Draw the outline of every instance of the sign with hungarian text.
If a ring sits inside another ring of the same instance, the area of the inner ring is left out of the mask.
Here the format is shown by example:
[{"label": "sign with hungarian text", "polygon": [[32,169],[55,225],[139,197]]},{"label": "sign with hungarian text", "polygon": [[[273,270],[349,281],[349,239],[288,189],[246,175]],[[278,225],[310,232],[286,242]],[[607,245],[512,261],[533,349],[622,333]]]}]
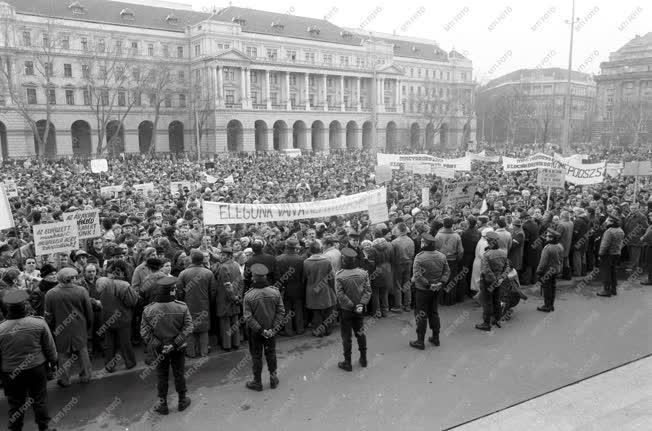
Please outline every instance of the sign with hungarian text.
[{"label": "sign with hungarian text", "polygon": [[424,154],[387,154],[379,153],[377,156],[377,165],[387,165],[392,167],[392,169],[398,169],[402,166],[407,166],[415,164],[425,164],[438,167],[452,168],[456,171],[471,171],[471,158],[465,157],[450,159],[440,158]]},{"label": "sign with hungarian text", "polygon": [[563,169],[559,169],[542,168],[538,170],[537,182],[537,186],[547,188],[564,188],[565,182],[565,174]]},{"label": "sign with hungarian text", "polygon": [[79,247],[78,225],[75,220],[62,221],[64,222],[33,225],[35,253],[38,256],[57,253],[67,253]]},{"label": "sign with hungarian text", "polygon": [[206,225],[240,224],[248,224],[278,221],[288,221],[313,218],[318,218],[367,211],[370,205],[386,201],[387,192],[385,187],[379,189],[326,200],[307,202],[271,204],[241,204],[204,201],[204,220]]},{"label": "sign with hungarian text", "polygon": [[99,210],[95,209],[90,210],[85,210],[67,213],[64,213],[63,221],[69,221],[73,220],[77,222],[78,234],[80,240],[99,237],[102,235],[102,230],[99,219]]},{"label": "sign with hungarian text", "polygon": [[546,168],[551,169],[562,169],[565,173],[565,181],[577,185],[589,185],[603,182],[606,169],[606,161],[592,164],[584,164],[576,158],[570,158],[562,159],[540,153],[524,158],[518,158],[503,157],[503,168],[505,172],[511,172],[523,170],[530,170]]}]

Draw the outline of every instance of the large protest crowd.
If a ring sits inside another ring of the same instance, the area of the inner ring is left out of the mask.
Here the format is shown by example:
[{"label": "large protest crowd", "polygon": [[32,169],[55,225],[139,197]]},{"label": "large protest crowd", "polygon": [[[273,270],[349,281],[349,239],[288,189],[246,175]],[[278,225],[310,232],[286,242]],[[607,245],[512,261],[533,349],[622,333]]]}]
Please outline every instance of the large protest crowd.
[{"label": "large protest crowd", "polygon": [[[542,281],[540,267],[546,234],[552,232],[562,251],[560,278],[585,277],[604,281],[604,292],[612,294],[612,268],[624,267],[645,284],[652,284],[652,202],[648,180],[615,175],[591,185],[567,185],[550,191],[537,185],[537,170],[505,172],[499,163],[474,161],[470,171],[458,173],[454,179],[414,174],[404,167],[395,171],[387,183],[388,220],[373,224],[366,211],[313,219],[247,224],[211,225],[203,222],[204,202],[267,204],[313,202],[379,188],[375,178],[376,154],[364,151],[347,152],[298,156],[217,154],[199,162],[184,156],[156,156],[128,155],[108,161],[108,172],[92,173],[88,162],[72,158],[13,160],[3,162],[0,180],[14,182],[18,196],[9,199],[16,228],[0,230],[0,318],[9,312],[1,300],[10,290],[23,289],[29,293],[30,313],[44,317],[54,334],[60,368],[75,352],[81,360],[81,381],[91,379],[90,358],[102,356],[109,373],[122,363],[129,369],[137,364],[133,346],[140,344],[142,310],[157,297],[157,286],[175,277],[177,298],[187,303],[194,320],[193,336],[188,338],[187,357],[206,356],[212,347],[209,335],[214,334],[223,350],[238,349],[244,335],[242,297],[252,284],[251,266],[257,262],[267,266],[269,284],[279,288],[288,318],[279,332],[285,336],[310,330],[313,336],[328,336],[337,320],[332,313],[338,306],[331,276],[341,269],[341,249],[355,250],[356,265],[369,273],[372,293],[366,313],[377,318],[414,310],[414,261],[425,243],[444,254],[450,271],[447,288],[439,290],[438,303],[447,306],[478,294],[480,290],[484,251],[493,242],[506,253],[522,287]],[[99,210],[100,235],[80,241],[80,246],[68,252],[36,255],[33,226],[63,221],[69,212]],[[71,296],[57,293],[59,286],[80,285],[89,306],[72,314]],[[592,149],[590,160],[622,161],[622,151]],[[605,244],[606,230],[620,227],[624,233],[619,246]],[[647,150],[627,151],[627,159],[650,160]],[[69,372],[60,370],[55,376],[62,387],[70,384]],[[526,149],[502,153],[516,157],[527,156]],[[103,187],[122,185],[121,191],[100,192]],[[137,190],[132,186],[151,182],[152,188]],[[428,202],[422,201],[424,188],[428,189]],[[170,181],[182,184],[171,188]],[[204,268],[212,275],[205,279]],[[144,358],[152,361],[151,351]]]}]

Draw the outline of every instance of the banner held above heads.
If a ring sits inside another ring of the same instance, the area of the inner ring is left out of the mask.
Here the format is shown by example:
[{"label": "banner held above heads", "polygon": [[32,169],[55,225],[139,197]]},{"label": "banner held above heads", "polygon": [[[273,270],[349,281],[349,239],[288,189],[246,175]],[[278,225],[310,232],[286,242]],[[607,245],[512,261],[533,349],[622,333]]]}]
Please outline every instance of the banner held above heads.
[{"label": "banner held above heads", "polygon": [[133,186],[134,190],[136,191],[144,194],[153,193],[156,191],[155,188],[154,183],[150,182],[151,183],[135,184]]},{"label": "banner held above heads", "polygon": [[375,180],[376,184],[381,184],[392,180],[392,167],[385,165],[377,165],[375,168]]},{"label": "banner held above heads", "polygon": [[6,196],[10,198],[15,197],[19,197],[17,188],[16,184],[14,180],[5,180],[4,183]]},{"label": "banner held above heads", "polygon": [[107,159],[92,159],[90,165],[92,174],[93,173],[109,172],[108,171],[108,164]]},{"label": "banner held above heads", "polygon": [[387,165],[392,167],[392,169],[398,169],[402,166],[408,166],[412,164],[425,164],[443,167],[452,168],[457,171],[471,171],[471,159],[467,157],[448,159],[440,158],[424,154],[389,154],[377,153],[377,165]]},{"label": "banner held above heads", "polygon": [[63,222],[43,224],[33,226],[35,253],[38,256],[46,254],[61,253],[66,253],[78,248],[79,244],[78,228],[78,224],[76,220],[69,220]]},{"label": "banner held above heads", "polygon": [[516,158],[503,157],[503,169],[507,172],[512,172],[524,170],[531,170],[543,168],[554,169],[563,169],[565,172],[565,181],[577,185],[586,185],[595,184],[603,182],[606,164],[606,161],[593,164],[583,164],[578,158],[568,158],[561,160],[545,154],[539,153],[529,157],[516,159]]},{"label": "banner held above heads", "polygon": [[204,222],[208,225],[239,224],[247,224],[278,221],[288,221],[315,218],[319,218],[358,212],[368,211],[369,205],[381,202],[386,203],[387,192],[385,187],[370,191],[326,200],[307,202],[276,204],[245,204],[204,201]]},{"label": "banner held above heads", "polygon": [[3,184],[0,184],[0,229],[7,229],[15,227],[11,209],[11,207]]}]

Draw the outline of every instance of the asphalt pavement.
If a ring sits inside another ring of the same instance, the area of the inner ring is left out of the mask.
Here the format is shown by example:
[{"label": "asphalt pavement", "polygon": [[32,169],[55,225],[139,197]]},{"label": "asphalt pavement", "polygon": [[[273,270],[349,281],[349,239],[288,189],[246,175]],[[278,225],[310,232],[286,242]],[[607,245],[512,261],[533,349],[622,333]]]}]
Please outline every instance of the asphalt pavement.
[{"label": "asphalt pavement", "polygon": [[[413,315],[406,313],[376,320],[368,319],[369,366],[365,370],[355,363],[353,372],[342,371],[336,365],[341,359],[341,342],[338,331],[325,338],[303,336],[278,341],[280,387],[270,390],[267,372],[263,373],[264,392],[248,391],[243,385],[250,376],[250,359],[245,348],[235,352],[213,354],[206,360],[188,361],[186,370],[191,406],[182,413],[176,411],[176,395],[170,378],[170,415],[162,417],[150,412],[156,400],[156,372],[141,365],[135,369],[100,376],[89,384],[50,389],[50,413],[57,430],[207,430],[212,429],[285,430],[382,430],[392,428],[407,430],[443,430],[474,421],[567,385],[648,355],[652,352],[652,290],[632,279],[621,283],[620,295],[610,298],[597,298],[598,283],[561,284],[553,313],[542,313],[535,310],[542,301],[535,289],[526,290],[531,298],[517,307],[511,320],[500,328],[487,333],[473,328],[481,320],[481,310],[470,301],[441,309],[441,347],[427,346],[425,352],[411,349],[407,343],[415,337]],[[6,423],[7,406],[4,397],[0,402],[0,427]],[[26,430],[36,429],[30,411],[26,418]],[[354,360],[358,356],[354,340]]]}]

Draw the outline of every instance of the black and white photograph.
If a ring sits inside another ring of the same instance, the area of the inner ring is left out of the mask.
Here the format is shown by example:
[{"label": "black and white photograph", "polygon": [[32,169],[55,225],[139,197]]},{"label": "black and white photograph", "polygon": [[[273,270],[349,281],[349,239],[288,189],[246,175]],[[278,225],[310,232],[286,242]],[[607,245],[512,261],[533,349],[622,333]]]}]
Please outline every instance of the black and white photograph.
[{"label": "black and white photograph", "polygon": [[390,431],[652,431],[652,3],[641,0],[461,0],[457,1],[135,0],[0,0],[0,430],[17,431]]}]

